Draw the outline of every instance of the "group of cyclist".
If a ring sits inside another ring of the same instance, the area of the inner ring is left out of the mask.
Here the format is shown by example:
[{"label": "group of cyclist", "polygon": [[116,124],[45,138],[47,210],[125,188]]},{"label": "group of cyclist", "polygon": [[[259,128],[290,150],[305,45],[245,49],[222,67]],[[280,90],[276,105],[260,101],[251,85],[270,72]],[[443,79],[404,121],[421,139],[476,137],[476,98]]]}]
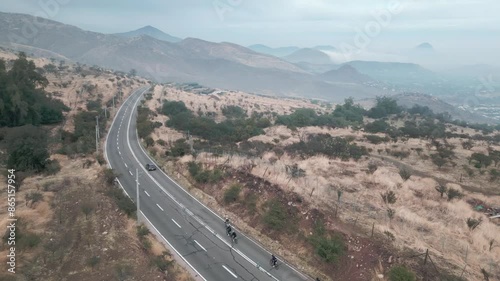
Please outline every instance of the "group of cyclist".
[{"label": "group of cyclist", "polygon": [[[235,240],[237,236],[235,231],[232,230],[230,223],[229,218],[226,218],[225,222],[226,230],[227,235],[231,237],[233,240],[233,241]],[[272,253],[270,262],[272,267],[277,267],[278,263],[278,259]],[[322,281],[318,278],[317,277],[315,281]]]},{"label": "group of cyclist", "polygon": [[237,237],[237,235],[235,231],[232,231],[232,229],[230,225],[229,219],[227,217],[225,222],[226,228],[226,234],[231,237],[233,241],[235,241]]}]

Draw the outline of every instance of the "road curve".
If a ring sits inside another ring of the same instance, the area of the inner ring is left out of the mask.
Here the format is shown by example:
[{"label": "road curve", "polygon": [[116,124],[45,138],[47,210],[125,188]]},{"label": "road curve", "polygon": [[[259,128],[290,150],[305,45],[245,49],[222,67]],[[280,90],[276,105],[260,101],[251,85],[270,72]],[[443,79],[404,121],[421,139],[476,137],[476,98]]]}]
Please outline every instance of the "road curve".
[{"label": "road curve", "polygon": [[106,137],[104,153],[109,165],[118,175],[119,183],[130,198],[136,202],[136,168],[139,172],[139,193],[141,212],[141,219],[151,225],[167,242],[170,246],[190,268],[199,280],[215,281],[236,280],[263,280],[304,281],[312,279],[280,260],[280,265],[278,269],[272,268],[269,264],[271,254],[257,243],[243,234],[235,227],[238,234],[237,244],[233,244],[225,234],[224,220],[196,199],[161,170],[148,172],[144,167],[145,163],[154,163],[140,144],[136,129],[137,106],[149,87],[142,87],[135,91],[127,98],[118,111]]}]

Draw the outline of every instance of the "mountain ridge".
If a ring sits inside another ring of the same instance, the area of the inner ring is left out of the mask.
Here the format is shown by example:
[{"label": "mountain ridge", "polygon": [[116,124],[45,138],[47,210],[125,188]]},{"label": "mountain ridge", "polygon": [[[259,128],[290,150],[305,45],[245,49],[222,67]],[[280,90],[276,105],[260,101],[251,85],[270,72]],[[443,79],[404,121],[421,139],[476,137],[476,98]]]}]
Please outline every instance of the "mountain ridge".
[{"label": "mountain ridge", "polygon": [[117,36],[124,37],[137,37],[143,35],[147,35],[157,39],[160,40],[172,43],[174,43],[182,41],[182,39],[171,35],[160,30],[150,25],[148,25],[141,28],[127,32],[117,33],[112,34]]}]

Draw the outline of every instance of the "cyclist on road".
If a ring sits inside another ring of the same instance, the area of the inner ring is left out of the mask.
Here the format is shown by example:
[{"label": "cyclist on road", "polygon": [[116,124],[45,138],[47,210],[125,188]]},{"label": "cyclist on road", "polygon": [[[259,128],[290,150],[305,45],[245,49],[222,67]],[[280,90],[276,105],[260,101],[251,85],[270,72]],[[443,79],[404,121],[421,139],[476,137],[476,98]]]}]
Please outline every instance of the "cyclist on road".
[{"label": "cyclist on road", "polygon": [[225,223],[225,224],[227,228],[230,224],[229,218],[226,218]]},{"label": "cyclist on road", "polygon": [[272,255],[271,262],[273,267],[277,265],[277,259],[274,255],[273,253]]},{"label": "cyclist on road", "polygon": [[231,236],[233,240],[235,240],[237,236],[236,232],[232,232]]},{"label": "cyclist on road", "polygon": [[230,236],[231,232],[232,231],[231,226],[228,225],[226,228],[227,235]]}]

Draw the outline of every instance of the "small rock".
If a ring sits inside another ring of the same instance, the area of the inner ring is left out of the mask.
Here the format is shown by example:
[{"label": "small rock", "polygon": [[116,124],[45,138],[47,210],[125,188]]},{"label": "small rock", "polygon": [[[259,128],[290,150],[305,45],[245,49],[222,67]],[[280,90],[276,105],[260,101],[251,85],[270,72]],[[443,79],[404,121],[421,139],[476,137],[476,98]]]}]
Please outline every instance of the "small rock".
[{"label": "small rock", "polygon": [[384,275],[383,274],[379,274],[376,276],[380,279],[383,279],[384,277]]},{"label": "small rock", "polygon": [[103,235],[107,235],[109,233],[106,231],[101,234]]},{"label": "small rock", "polygon": [[388,263],[391,264],[392,262],[393,256],[390,256],[388,260]]}]

